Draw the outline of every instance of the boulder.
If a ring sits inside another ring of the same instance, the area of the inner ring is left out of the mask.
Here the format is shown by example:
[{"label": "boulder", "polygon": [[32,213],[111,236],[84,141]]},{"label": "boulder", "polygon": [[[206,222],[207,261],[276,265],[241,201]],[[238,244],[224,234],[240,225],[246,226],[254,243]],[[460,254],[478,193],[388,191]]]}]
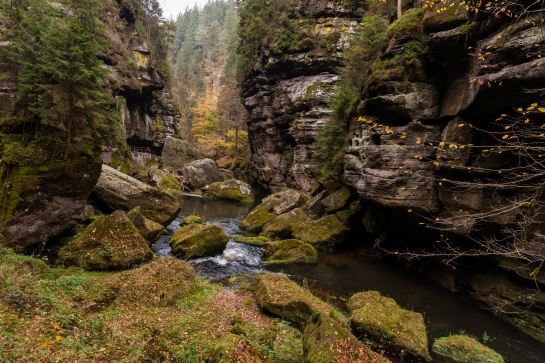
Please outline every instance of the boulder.
[{"label": "boulder", "polygon": [[303,193],[293,189],[285,189],[285,190],[275,193],[265,198],[259,206],[253,209],[241,223],[241,228],[249,231],[260,232],[264,226],[276,216],[290,211],[303,205],[309,198]]},{"label": "boulder", "polygon": [[143,215],[139,206],[133,209],[127,213],[127,216],[138,230],[141,235],[150,243],[157,241],[161,236],[168,233],[166,229],[162,225],[158,223],[148,219]]},{"label": "boulder", "polygon": [[273,241],[267,243],[262,256],[266,264],[277,264],[300,263],[317,263],[317,253],[312,245],[296,239],[287,239],[289,240]]},{"label": "boulder", "polygon": [[202,189],[204,199],[224,199],[238,201],[244,203],[254,203],[254,196],[250,185],[237,179],[230,179],[230,180],[209,184]]},{"label": "boulder", "polygon": [[216,345],[213,350],[208,356],[206,361],[212,363],[250,362],[255,363],[272,363],[261,349],[257,348],[248,341],[242,337],[228,332]]},{"label": "boulder", "polygon": [[17,166],[8,167],[4,164],[0,169],[0,180],[2,184],[0,191],[0,223],[3,235],[10,246],[23,248],[45,242],[64,233],[83,221],[86,209],[86,202],[100,175],[100,163],[90,158],[84,157],[64,162],[56,162],[46,166]]},{"label": "boulder", "polygon": [[75,265],[88,270],[110,270],[127,269],[148,261],[153,258],[153,253],[149,247],[147,242],[142,236],[124,212],[116,211],[110,215],[103,216],[87,226],[81,235],[60,250],[59,256],[65,263]]},{"label": "boulder", "polygon": [[139,205],[143,215],[147,218],[163,225],[167,225],[175,219],[180,209],[180,203],[177,199],[155,188],[105,165],[102,165],[102,173],[93,192],[102,202],[112,209],[120,209],[128,212]]},{"label": "boulder", "polygon": [[307,220],[301,223],[295,223],[292,227],[292,233],[293,237],[308,243],[320,249],[327,249],[341,241],[341,237],[347,230],[339,220],[336,215],[326,215],[321,218],[316,220]]},{"label": "boulder", "polygon": [[256,298],[260,307],[266,311],[285,320],[292,322],[300,326],[303,326],[315,310],[325,314],[331,314],[338,321],[342,322],[346,321],[343,315],[330,305],[316,297],[283,274],[262,274],[256,280]]},{"label": "boulder", "polygon": [[339,189],[323,199],[322,203],[325,208],[325,211],[329,213],[334,212],[340,210],[344,208],[348,202],[351,196],[351,192],[346,187],[342,187],[344,188]]},{"label": "boulder", "polygon": [[267,237],[276,238],[289,238],[292,236],[293,228],[305,222],[307,218],[307,216],[302,208],[297,208],[288,212],[272,218],[269,223],[264,226],[263,231],[263,235]]},{"label": "boulder", "polygon": [[157,187],[162,191],[178,199],[183,193],[183,187],[179,180],[172,174],[166,171],[153,166],[150,169],[148,174],[151,180],[151,183]]},{"label": "boulder", "polygon": [[223,180],[220,169],[214,161],[210,159],[200,159],[202,160],[197,160],[183,166],[179,174],[181,174],[193,190],[199,189],[209,184]]},{"label": "boulder", "polygon": [[166,257],[155,260],[136,269],[124,272],[112,276],[107,282],[110,288],[114,290],[115,299],[114,304],[120,306],[143,306],[148,307],[152,306],[159,307],[172,306],[176,301],[190,292],[197,284],[197,278],[192,267],[187,263],[179,259],[172,257]]},{"label": "boulder", "polygon": [[192,223],[183,227],[174,233],[169,243],[173,250],[174,254],[182,258],[193,258],[207,256],[212,256],[222,252],[225,248],[229,239],[222,229],[216,225],[208,225],[196,223]]},{"label": "boulder", "polygon": [[184,217],[181,223],[182,226],[184,226],[192,224],[202,224],[202,218],[194,215]]},{"label": "boulder", "polygon": [[458,363],[479,363],[483,362],[490,363],[504,363],[504,359],[498,353],[475,340],[475,339],[465,335],[452,335],[452,336],[440,338],[433,343],[432,350],[434,353]]},{"label": "boulder", "polygon": [[185,164],[198,159],[201,157],[197,149],[187,140],[183,140],[171,137],[167,137],[165,141],[161,157],[161,162],[163,168],[177,172],[182,170]]},{"label": "boulder", "polygon": [[239,234],[235,234],[230,236],[235,242],[242,243],[255,246],[263,247],[267,246],[270,242],[273,242],[273,239],[263,236],[256,236],[256,237],[237,235]]},{"label": "boulder", "polygon": [[431,360],[428,350],[428,342],[424,320],[421,314],[407,310],[401,308],[393,299],[381,296],[379,292],[372,291],[358,293],[352,296],[349,301],[351,316],[351,324],[353,331],[359,335],[364,336],[378,343],[383,348],[396,354],[403,352],[408,355],[418,359]]},{"label": "boulder", "polygon": [[308,321],[304,330],[303,339],[303,346],[304,352],[303,363],[326,363],[349,362],[367,362],[386,363],[391,361],[374,352],[361,342],[339,323],[326,314],[315,312]]}]

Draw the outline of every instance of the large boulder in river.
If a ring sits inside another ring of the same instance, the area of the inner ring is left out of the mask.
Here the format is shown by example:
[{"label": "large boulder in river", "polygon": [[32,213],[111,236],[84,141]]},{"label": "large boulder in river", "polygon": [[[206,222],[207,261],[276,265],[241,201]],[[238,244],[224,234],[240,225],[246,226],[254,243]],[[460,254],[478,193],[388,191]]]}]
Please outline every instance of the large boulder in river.
[{"label": "large boulder in river", "polygon": [[253,203],[254,199],[254,196],[250,185],[237,179],[230,179],[230,180],[213,183],[206,186],[202,189],[203,194],[203,198],[211,200],[214,199],[222,199],[238,201],[244,203]]},{"label": "large boulder in river", "polygon": [[181,174],[193,190],[199,189],[209,184],[223,180],[220,169],[214,161],[210,159],[200,159],[202,160],[197,160],[183,166],[179,174]]},{"label": "large boulder in river", "polygon": [[123,211],[116,211],[110,215],[101,217],[87,227],[80,236],[61,249],[59,256],[65,263],[75,265],[88,270],[110,270],[127,269],[148,261],[153,258],[153,253],[145,240]]},{"label": "large boulder in river", "polygon": [[85,157],[74,159],[63,162],[58,161],[46,166],[8,166],[3,164],[0,170],[0,181],[2,185],[0,189],[0,224],[2,231],[1,236],[10,246],[25,247],[42,243],[67,231],[83,221],[86,213],[86,202],[101,173],[101,164],[93,159]]},{"label": "large boulder in river", "polygon": [[351,325],[354,332],[362,336],[364,336],[380,344],[384,349],[397,353],[403,352],[409,356],[430,361],[431,359],[428,350],[428,341],[423,316],[419,313],[403,309],[391,298],[383,297],[378,291],[369,291],[355,294],[351,297],[349,302],[351,314]]},{"label": "large boulder in river", "polygon": [[316,312],[311,317],[305,326],[303,337],[303,346],[304,352],[303,363],[326,363],[349,362],[363,362],[386,363],[391,361],[374,352],[361,342],[350,332],[327,314]]},{"label": "large boulder in river", "polygon": [[199,223],[191,223],[176,231],[169,242],[174,254],[183,258],[193,258],[207,256],[212,256],[222,252],[225,248],[229,239],[223,230],[218,225],[207,225]]},{"label": "large boulder in river", "polygon": [[452,336],[437,339],[433,344],[432,349],[433,352],[448,359],[458,363],[504,363],[503,357],[493,350],[485,346],[469,336],[463,335],[450,335]]},{"label": "large boulder in river", "polygon": [[161,157],[162,168],[176,172],[182,170],[185,164],[198,159],[202,157],[199,152],[188,140],[184,140],[171,137],[167,137],[165,141]]},{"label": "large boulder in river", "polygon": [[141,235],[150,243],[152,243],[159,239],[161,236],[168,233],[166,229],[160,224],[151,220],[147,219],[142,213],[140,207],[137,207],[127,213],[127,216],[138,230]]},{"label": "large boulder in river", "polygon": [[143,216],[162,225],[167,225],[175,219],[180,209],[180,203],[177,199],[161,191],[157,188],[150,186],[138,180],[120,172],[106,165],[102,165],[102,173],[94,190],[94,194],[105,204],[111,209],[129,211],[140,205]]},{"label": "large boulder in river", "polygon": [[162,191],[178,199],[183,193],[183,187],[179,180],[172,174],[164,170],[158,168],[154,166],[152,166],[149,171],[148,174],[151,180],[151,184],[156,186]]},{"label": "large boulder in river", "polygon": [[276,216],[290,211],[303,205],[309,198],[302,192],[292,189],[286,189],[284,190],[273,194],[265,198],[259,206],[253,209],[241,223],[241,228],[251,231],[260,232],[264,226]]},{"label": "large boulder in river", "polygon": [[256,299],[261,308],[270,313],[283,319],[294,323],[303,327],[314,311],[332,315],[338,321],[343,322],[346,320],[343,315],[330,305],[316,297],[283,274],[264,274],[257,277],[256,287]]},{"label": "large boulder in river", "polygon": [[264,262],[268,264],[278,264],[301,263],[317,263],[317,253],[312,245],[296,239],[289,239],[287,240],[273,241],[266,243],[263,255]]}]

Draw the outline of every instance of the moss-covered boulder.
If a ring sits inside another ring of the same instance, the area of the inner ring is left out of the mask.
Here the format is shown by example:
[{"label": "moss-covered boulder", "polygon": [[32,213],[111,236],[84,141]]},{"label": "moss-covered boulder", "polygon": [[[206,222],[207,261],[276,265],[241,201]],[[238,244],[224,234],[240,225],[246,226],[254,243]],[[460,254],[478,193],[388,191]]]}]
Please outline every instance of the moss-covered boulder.
[{"label": "moss-covered boulder", "polygon": [[316,297],[283,274],[263,274],[256,278],[256,298],[260,307],[268,312],[285,320],[295,323],[300,326],[304,325],[315,310],[325,314],[330,314],[338,321],[344,322],[346,320],[344,316],[330,305]]},{"label": "moss-covered boulder", "polygon": [[309,198],[303,193],[293,189],[286,189],[284,190],[273,194],[265,198],[259,206],[253,209],[241,223],[241,228],[249,231],[260,232],[267,223],[271,221],[274,217],[288,212],[303,205]]},{"label": "moss-covered boulder", "polygon": [[426,11],[422,21],[425,33],[431,33],[443,31],[456,28],[457,27],[469,23],[470,19],[465,7],[465,3],[459,0],[451,1],[447,7],[444,2],[438,1],[431,2],[428,12]]},{"label": "moss-covered boulder", "polygon": [[300,263],[317,263],[317,253],[312,245],[296,239],[287,239],[289,240],[272,241],[266,244],[265,250],[262,256],[266,264],[277,264]]},{"label": "moss-covered boulder", "polygon": [[169,243],[172,248],[175,255],[184,258],[193,258],[207,256],[212,256],[222,252],[225,248],[229,239],[223,230],[218,225],[207,225],[194,223],[184,226],[175,232]]},{"label": "moss-covered boulder", "polygon": [[148,174],[152,184],[156,186],[160,190],[178,199],[183,193],[183,187],[179,180],[172,174],[166,171],[153,166],[150,169]]},{"label": "moss-covered boulder", "polygon": [[292,233],[293,237],[306,242],[320,249],[327,249],[335,244],[340,242],[342,235],[346,232],[346,228],[339,220],[336,215],[326,215],[319,219],[315,220],[309,220],[299,223],[295,223],[292,227]]},{"label": "moss-covered boulder", "polygon": [[351,197],[351,193],[349,189],[344,187],[324,198],[321,202],[325,208],[325,211],[329,213],[337,211],[342,209],[346,206],[348,202]]},{"label": "moss-covered boulder", "polygon": [[180,205],[179,200],[155,188],[105,165],[102,165],[102,173],[93,192],[101,201],[111,209],[129,211],[138,206],[140,206],[143,215],[147,218],[163,225],[167,225],[175,219],[180,209]]},{"label": "moss-covered boulder", "polygon": [[78,238],[71,242],[60,251],[59,256],[66,264],[76,265],[85,269],[92,270],[106,270],[127,269],[148,261],[153,258],[153,253],[149,247],[147,242],[133,224],[124,212],[120,211],[116,211],[110,215],[104,216],[87,226],[83,232]]},{"label": "moss-covered boulder", "polygon": [[191,215],[184,217],[184,218],[181,223],[182,226],[184,226],[192,224],[202,224],[202,218],[198,216],[192,215]]},{"label": "moss-covered boulder", "polygon": [[138,230],[140,233],[150,244],[154,242],[158,239],[163,235],[168,233],[166,229],[160,224],[151,220],[147,219],[142,213],[140,207],[136,207],[127,213],[127,216]]},{"label": "moss-covered boulder", "polygon": [[349,331],[336,321],[326,314],[316,312],[310,318],[305,327],[303,337],[303,346],[304,352],[303,363],[326,363],[349,362],[365,362],[386,363],[391,361],[374,352],[361,342]]},{"label": "moss-covered boulder", "polygon": [[264,363],[271,363],[263,351],[258,348],[242,337],[228,332],[226,335],[222,337],[213,350],[208,356],[207,362],[214,363],[230,363],[241,362]]},{"label": "moss-covered boulder", "polygon": [[230,236],[235,242],[242,243],[255,246],[264,247],[268,244],[273,241],[273,239],[263,236],[244,236],[236,234]]},{"label": "moss-covered boulder", "polygon": [[276,238],[288,238],[292,237],[293,230],[298,226],[302,225],[307,222],[307,215],[302,208],[297,208],[290,211],[272,218],[269,223],[264,226],[262,234],[267,237]]},{"label": "moss-covered boulder", "polygon": [[230,179],[230,180],[209,184],[202,189],[204,199],[207,200],[222,199],[238,201],[242,203],[254,203],[254,196],[250,185],[237,179]]},{"label": "moss-covered boulder", "polygon": [[428,350],[428,342],[424,320],[421,314],[407,310],[401,308],[393,299],[381,296],[379,292],[373,291],[356,293],[351,297],[349,302],[351,314],[351,325],[354,332],[359,335],[366,336],[370,339],[378,343],[382,348],[397,354],[403,352],[407,355],[428,361],[431,360]]},{"label": "moss-covered boulder", "polygon": [[154,306],[161,307],[173,305],[176,301],[187,294],[197,286],[197,279],[193,269],[188,263],[173,257],[164,257],[166,258],[157,259],[136,269],[124,272],[112,276],[108,281],[109,286],[113,289],[115,299],[114,304],[121,306]]},{"label": "moss-covered boulder", "polygon": [[440,338],[433,343],[432,350],[435,353],[458,363],[504,363],[503,357],[493,350],[483,345],[471,337],[464,335],[452,335],[452,336]]}]

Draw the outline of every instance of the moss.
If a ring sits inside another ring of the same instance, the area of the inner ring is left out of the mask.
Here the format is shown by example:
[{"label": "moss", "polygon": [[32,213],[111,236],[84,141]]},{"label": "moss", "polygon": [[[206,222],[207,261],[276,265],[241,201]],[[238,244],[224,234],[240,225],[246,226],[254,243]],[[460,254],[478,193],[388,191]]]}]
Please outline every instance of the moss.
[{"label": "moss", "polygon": [[411,356],[429,361],[431,360],[428,350],[428,342],[423,318],[421,314],[403,309],[392,299],[381,296],[379,292],[373,291],[356,293],[350,299],[351,323],[353,330],[359,334],[368,336],[369,338],[378,343],[385,349],[397,354],[402,351]]},{"label": "moss", "polygon": [[144,217],[141,211],[141,207],[136,207],[128,212],[127,216],[138,230],[141,235],[150,243],[153,243],[163,235],[168,233],[164,227],[160,224]]},{"label": "moss", "polygon": [[230,236],[235,242],[242,243],[249,245],[264,247],[265,246],[270,242],[273,241],[272,239],[264,236],[258,236],[254,237],[244,236],[236,234]]},{"label": "moss", "polygon": [[293,239],[277,241],[268,243],[263,254],[264,259],[266,264],[278,264],[301,263],[317,263],[317,253],[313,246],[299,240]]},{"label": "moss", "polygon": [[460,363],[504,363],[504,359],[499,354],[470,337],[465,335],[452,335],[454,336],[445,337],[437,339],[433,344],[432,349],[433,352],[451,359]]},{"label": "moss", "polygon": [[202,218],[194,215],[184,217],[181,223],[182,226],[184,226],[192,224],[202,224]]},{"label": "moss", "polygon": [[404,12],[402,16],[391,24],[388,28],[388,31],[392,37],[393,36],[403,35],[417,31],[417,29],[421,21],[422,15],[422,8],[413,8]]},{"label": "moss", "polygon": [[160,307],[171,306],[181,298],[189,293],[197,287],[197,279],[193,269],[190,265],[183,261],[172,257],[164,257],[166,258],[157,259],[134,270],[124,272],[113,276],[107,280],[108,287],[114,291],[115,299],[114,304],[118,306],[156,306]]},{"label": "moss", "polygon": [[264,226],[272,220],[276,215],[272,212],[272,208],[270,206],[262,204],[251,211],[245,219],[241,223],[240,227],[245,230],[255,232],[260,232]]},{"label": "moss", "polygon": [[171,175],[166,174],[162,176],[157,186],[161,190],[170,195],[176,198],[180,197],[183,193],[183,187],[180,183],[175,177]]},{"label": "moss", "polygon": [[263,351],[253,345],[247,340],[238,335],[228,333],[219,341],[210,354],[207,362],[214,363],[248,362],[262,363],[271,362],[266,356]]},{"label": "moss", "polygon": [[306,221],[298,223],[293,226],[293,231],[292,235],[296,238],[311,244],[317,248],[326,249],[339,242],[340,242],[342,234],[346,231],[345,227],[341,224],[335,215],[327,215],[317,220]]},{"label": "moss", "polygon": [[331,194],[322,200],[322,204],[324,205],[326,212],[330,213],[341,209],[346,206],[347,202],[351,197],[351,193],[349,189],[344,187],[336,191]]},{"label": "moss", "polygon": [[241,181],[234,179],[225,181],[212,183],[203,188],[203,198],[206,200],[221,199],[232,200],[244,203],[254,203],[254,196],[249,185]]},{"label": "moss", "polygon": [[[292,236],[292,231],[298,226],[306,221],[306,216],[302,208],[297,208],[289,212],[277,216],[270,221],[265,227],[262,234],[267,237],[276,238],[288,238]],[[303,238],[295,237],[301,239]]]},{"label": "moss", "polygon": [[325,314],[331,314],[338,322],[345,322],[346,318],[339,312],[330,305],[316,297],[284,275],[280,274],[265,274],[258,277],[256,284],[257,288],[255,293],[258,304],[265,310],[274,315],[298,325],[303,326],[315,310]]},{"label": "moss", "polygon": [[229,238],[219,226],[213,225],[195,224],[191,224],[183,227],[177,231],[175,233],[169,242],[173,250],[174,254],[183,258],[192,258],[215,255],[221,252],[225,248]]},{"label": "moss", "polygon": [[150,249],[146,241],[140,234],[124,212],[120,211],[116,211],[110,215],[99,218],[94,222],[87,226],[81,236],[60,250],[59,256],[66,264],[73,264],[89,270],[110,270],[131,268],[137,265],[152,259],[153,253]]},{"label": "moss", "polygon": [[307,323],[304,331],[303,338],[304,352],[303,363],[336,363],[340,361],[347,362],[363,362],[386,363],[391,361],[372,351],[362,343],[345,328],[336,321],[326,314],[315,311]]}]

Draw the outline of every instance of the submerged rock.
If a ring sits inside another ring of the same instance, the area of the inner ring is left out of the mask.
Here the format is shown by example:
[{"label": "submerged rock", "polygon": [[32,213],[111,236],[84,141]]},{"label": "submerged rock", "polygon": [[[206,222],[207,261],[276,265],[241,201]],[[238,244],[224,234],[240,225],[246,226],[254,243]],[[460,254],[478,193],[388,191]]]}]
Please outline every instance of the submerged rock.
[{"label": "submerged rock", "polygon": [[130,306],[134,305],[163,307],[172,305],[179,299],[190,292],[197,285],[197,279],[193,269],[189,264],[174,257],[164,257],[166,258],[157,259],[136,269],[112,276],[108,282],[115,291],[115,305]]},{"label": "submerged rock", "polygon": [[152,184],[156,186],[162,191],[176,198],[180,197],[183,193],[183,187],[177,178],[172,174],[156,167],[151,167],[148,174],[151,179]]},{"label": "submerged rock", "polygon": [[504,358],[493,350],[483,345],[471,337],[464,335],[453,335],[451,336],[437,339],[433,344],[432,351],[437,354],[450,359],[458,363],[504,363]]},{"label": "submerged rock", "polygon": [[428,350],[428,342],[424,320],[421,314],[407,310],[401,308],[393,299],[381,296],[379,292],[373,291],[356,293],[351,297],[349,302],[351,314],[351,324],[352,328],[356,333],[369,338],[378,343],[387,350],[397,353],[403,352],[410,356],[423,359],[427,361],[431,360]]},{"label": "submerged rock", "polygon": [[303,339],[303,346],[304,352],[303,363],[326,363],[349,362],[365,362],[386,363],[391,361],[374,352],[361,342],[339,323],[326,314],[315,312],[308,321],[304,330]]},{"label": "submerged rock", "polygon": [[229,238],[219,226],[215,225],[206,225],[197,223],[193,223],[183,227],[174,233],[169,243],[173,250],[174,254],[182,258],[192,258],[216,255],[225,249]]},{"label": "submerged rock", "polygon": [[290,280],[287,276],[280,274],[262,274],[257,279],[256,298],[258,303],[262,308],[270,313],[283,319],[297,324],[303,326],[315,310],[327,314],[332,314],[337,321],[343,322],[346,320],[343,315],[330,305],[316,297],[296,283]]},{"label": "submerged rock", "polygon": [[180,203],[177,199],[155,188],[105,165],[102,165],[102,173],[94,190],[97,197],[110,208],[115,210],[120,209],[128,212],[139,205],[143,215],[147,218],[163,225],[167,225],[175,219],[180,209]]},{"label": "submerged rock", "polygon": [[223,180],[220,169],[214,161],[210,159],[200,159],[202,160],[197,160],[183,166],[183,167],[179,173],[183,176],[189,185],[193,190],[199,189],[209,184]]},{"label": "submerged rock", "polygon": [[266,244],[265,250],[262,257],[264,258],[265,263],[270,264],[306,263],[317,263],[317,253],[312,245],[296,239],[287,239],[289,240],[272,241]]},{"label": "submerged rock", "polygon": [[247,340],[240,336],[228,332],[216,345],[213,350],[209,355],[207,362],[214,363],[250,362],[255,363],[272,363],[266,356],[263,351],[253,345]]},{"label": "submerged rock", "polygon": [[106,270],[127,269],[148,261],[153,258],[153,253],[149,247],[147,242],[142,236],[124,212],[120,211],[116,211],[110,215],[105,216],[98,219],[87,227],[79,237],[60,250],[59,256],[65,263],[75,265],[88,270]]},{"label": "submerged rock", "polygon": [[202,189],[204,199],[222,199],[233,200],[245,203],[253,203],[254,197],[250,185],[237,179],[230,179],[230,180],[209,184]]},{"label": "submerged rock", "polygon": [[162,225],[158,223],[148,219],[143,215],[140,207],[138,206],[127,213],[127,216],[138,230],[141,235],[150,243],[152,243],[159,239],[161,236],[168,233],[166,229]]}]

